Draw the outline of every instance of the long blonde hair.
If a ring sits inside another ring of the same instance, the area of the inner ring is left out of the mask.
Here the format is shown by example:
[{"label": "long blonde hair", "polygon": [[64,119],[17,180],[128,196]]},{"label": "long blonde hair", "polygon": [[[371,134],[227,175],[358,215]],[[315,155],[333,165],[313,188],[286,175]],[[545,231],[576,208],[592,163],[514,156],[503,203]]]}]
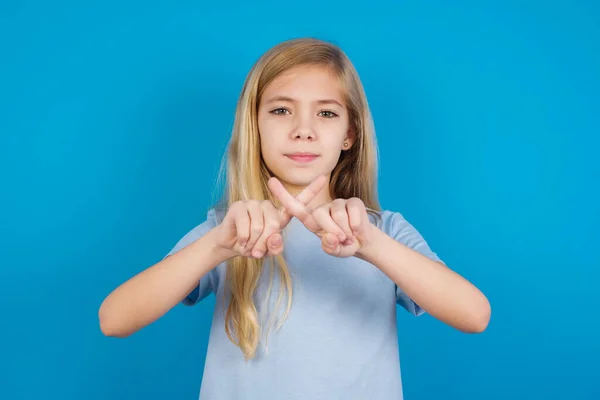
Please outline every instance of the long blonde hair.
[{"label": "long blonde hair", "polygon": [[[221,172],[226,163],[226,187],[221,203],[223,210],[238,201],[253,199],[275,201],[267,186],[270,173],[261,156],[257,116],[262,94],[267,86],[279,75],[290,68],[302,65],[321,65],[334,71],[339,78],[349,112],[350,128],[355,136],[354,145],[348,150],[342,152],[339,162],[332,172],[329,189],[332,198],[360,198],[371,212],[377,213],[380,209],[377,193],[377,147],[372,119],[362,84],[354,67],[344,52],[334,44],[311,38],[300,38],[286,41],[275,46],[262,55],[254,65],[246,78],[237,105],[232,135]],[[261,335],[261,328],[254,297],[256,289],[263,271],[263,260],[236,256],[227,263],[227,287],[229,302],[225,317],[225,330],[230,340],[240,348],[246,359],[254,358]],[[277,268],[280,278],[280,289],[276,307],[287,293],[287,304],[280,325],[285,319],[291,307],[292,295],[292,283],[287,263],[281,254],[272,261],[271,284],[273,269]]]}]

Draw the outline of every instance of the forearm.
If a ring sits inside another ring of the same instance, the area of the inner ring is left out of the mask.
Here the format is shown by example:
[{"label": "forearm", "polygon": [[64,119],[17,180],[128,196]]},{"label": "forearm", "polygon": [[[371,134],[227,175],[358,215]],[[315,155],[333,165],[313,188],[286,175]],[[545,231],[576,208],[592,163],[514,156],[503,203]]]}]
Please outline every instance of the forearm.
[{"label": "forearm", "polygon": [[198,284],[201,278],[218,265],[228,259],[228,255],[217,248],[213,230],[195,242],[186,247],[133,277],[118,287],[105,299],[100,308],[99,315],[101,330],[106,336],[124,337],[132,334],[160,318],[168,311],[184,299]]},{"label": "forearm", "polygon": [[486,297],[473,285],[465,279],[441,263],[434,261],[398,242],[380,230],[375,228],[374,239],[370,245],[359,253],[359,257],[373,264],[389,277],[393,282],[430,315],[464,332],[482,332],[487,326],[490,316],[490,306]]}]

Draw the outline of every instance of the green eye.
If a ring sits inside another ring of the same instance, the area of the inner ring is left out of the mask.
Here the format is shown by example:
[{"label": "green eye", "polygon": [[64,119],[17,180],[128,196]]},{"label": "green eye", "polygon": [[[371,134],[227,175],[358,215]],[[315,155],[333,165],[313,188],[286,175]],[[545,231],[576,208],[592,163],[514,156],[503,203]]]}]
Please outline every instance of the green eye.
[{"label": "green eye", "polygon": [[277,115],[284,115],[285,113],[289,113],[289,111],[287,109],[283,108],[279,108],[272,110],[270,113]]},{"label": "green eye", "polygon": [[338,116],[338,115],[331,111],[324,111],[320,112],[320,115],[326,118],[333,118]]}]

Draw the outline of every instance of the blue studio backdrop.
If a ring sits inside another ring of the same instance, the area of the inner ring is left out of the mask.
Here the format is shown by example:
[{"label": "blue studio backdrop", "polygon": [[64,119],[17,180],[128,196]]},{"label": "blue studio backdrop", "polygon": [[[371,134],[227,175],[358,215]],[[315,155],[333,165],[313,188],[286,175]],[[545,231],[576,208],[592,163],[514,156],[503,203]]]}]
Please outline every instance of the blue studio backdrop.
[{"label": "blue studio backdrop", "polygon": [[376,123],[381,156],[380,196],[384,207],[403,213],[448,265],[475,283],[489,297],[494,312],[488,330],[480,335],[464,335],[427,316],[416,318],[399,309],[399,338],[406,399],[599,399],[600,352],[598,299],[600,219],[599,113],[600,109],[600,6],[593,1],[421,2],[413,1],[345,2],[300,6],[294,3],[228,2],[226,9],[199,1],[0,2],[0,307],[0,399],[196,399],[201,380],[214,296],[193,308],[178,306],[154,324],[126,339],[105,338],[99,330],[97,311],[104,297],[120,283],[161,259],[184,233],[202,221],[215,195],[213,187],[232,125],[235,104],[247,71],[262,52],[284,39],[310,35],[338,43],[354,61],[364,83]]}]

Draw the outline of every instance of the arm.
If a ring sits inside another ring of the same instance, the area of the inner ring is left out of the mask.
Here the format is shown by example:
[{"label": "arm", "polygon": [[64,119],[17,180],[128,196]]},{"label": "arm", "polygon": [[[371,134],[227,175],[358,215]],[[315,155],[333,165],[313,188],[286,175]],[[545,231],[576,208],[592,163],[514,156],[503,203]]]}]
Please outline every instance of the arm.
[{"label": "arm", "polygon": [[368,246],[359,250],[356,256],[376,266],[394,282],[412,299],[429,314],[447,324],[463,332],[474,333],[484,332],[489,322],[491,311],[490,305],[486,297],[472,284],[440,262],[434,261],[402,244],[392,238],[374,226],[373,239]]},{"label": "arm", "polygon": [[114,290],[103,302],[99,310],[99,317],[101,330],[106,336],[126,337],[157,320],[185,298],[196,286],[202,277],[231,256],[218,246],[213,229],[193,243],[133,277]]},{"label": "arm", "polygon": [[[466,332],[481,332],[485,330],[489,322],[491,311],[488,300],[479,290],[466,280],[446,267],[443,263],[435,261],[404,244],[409,242],[405,236],[403,240],[395,240],[396,236],[403,236],[405,231],[411,239],[424,244],[417,232],[405,220],[394,223],[392,219],[387,219],[388,230],[383,230],[370,222],[363,200],[355,197],[348,199],[336,199],[310,210],[290,194],[277,180],[272,178],[270,182],[270,189],[283,205],[311,231],[321,238],[323,250],[327,253],[339,257],[356,256],[374,265],[390,278],[403,292],[429,314],[457,329]],[[389,237],[385,231],[397,232]]]}]

